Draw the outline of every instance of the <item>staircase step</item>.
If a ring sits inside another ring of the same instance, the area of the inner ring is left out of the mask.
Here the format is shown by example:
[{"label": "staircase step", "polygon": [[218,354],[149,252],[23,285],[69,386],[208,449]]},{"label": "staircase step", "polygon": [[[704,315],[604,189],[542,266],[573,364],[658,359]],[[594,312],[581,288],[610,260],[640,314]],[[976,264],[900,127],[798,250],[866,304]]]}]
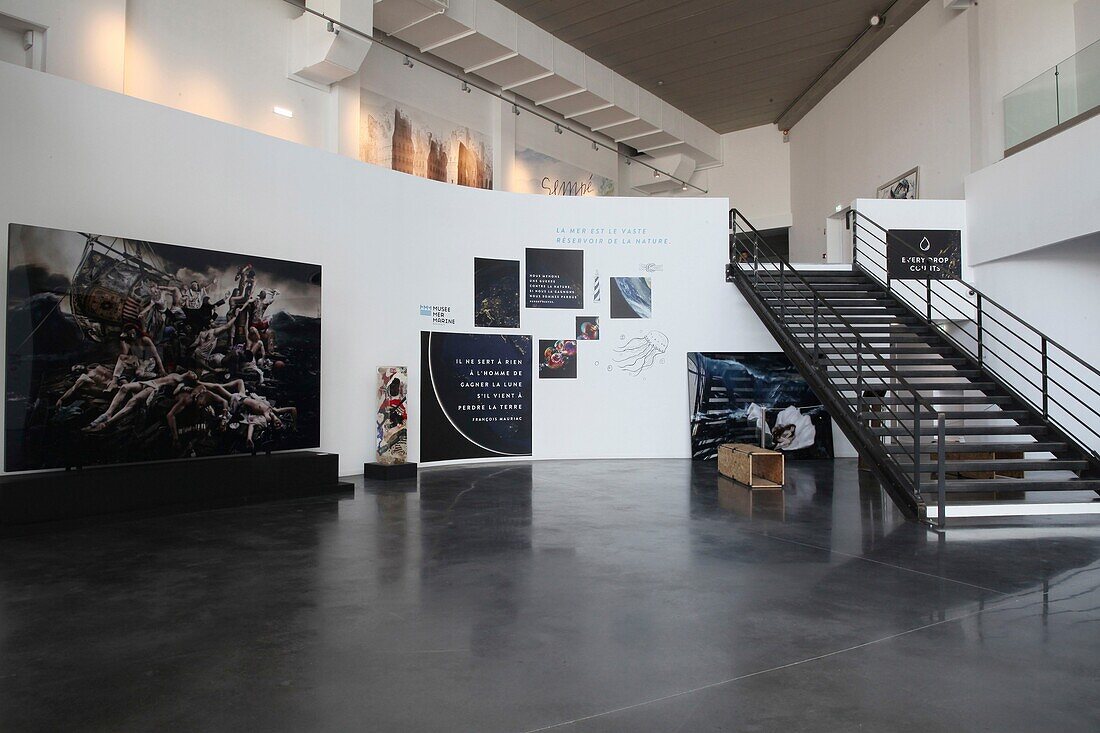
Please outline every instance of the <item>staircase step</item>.
[{"label": "staircase step", "polygon": [[[1035,491],[1067,491],[1100,490],[1100,480],[1090,479],[1068,479],[1064,480],[1052,479],[1021,479],[1000,478],[994,479],[952,480],[945,482],[945,493],[993,493]],[[921,492],[937,493],[938,482],[921,482]]]},{"label": "staircase step", "polygon": [[[912,327],[884,325],[865,326],[858,328],[855,332],[842,324],[823,324],[819,323],[818,328],[819,332],[826,333],[849,334],[857,333],[864,338],[876,335],[891,335],[900,336],[921,333],[931,336],[937,333],[932,329],[927,328],[921,329]],[[798,324],[787,327],[789,331],[813,333],[813,324]]]},{"label": "staircase step", "polygon": [[794,270],[800,275],[808,279],[812,278],[823,279],[850,279],[865,280],[866,278],[863,272],[851,268],[843,269],[824,269],[809,268],[811,269]]},{"label": "staircase step", "polygon": [[[980,411],[976,410],[964,411],[941,411],[947,420],[1026,420],[1034,417],[1029,411],[1023,410],[989,411]],[[912,419],[912,410],[907,411],[896,411],[897,415],[892,418],[890,413],[882,412],[864,412],[861,416],[864,420],[874,419],[878,420],[889,419]],[[939,413],[921,412],[924,419],[935,420]]]},{"label": "staircase step", "polygon": [[[1017,441],[1013,442],[981,442],[953,443],[949,444],[949,453],[972,452],[995,452],[1054,453],[1065,452],[1068,447],[1064,442],[1052,441],[1040,441],[1034,442]],[[882,446],[890,453],[897,453],[911,455],[913,449],[911,444],[891,444]],[[930,443],[925,446],[928,450],[934,450],[936,446]]]},{"label": "staircase step", "polygon": [[[1015,402],[1014,398],[1008,395],[989,395],[977,396],[969,395],[965,396],[961,395],[939,395],[934,398],[929,396],[928,399],[938,405],[967,404],[1010,404]],[[914,401],[910,398],[894,398],[879,398],[874,400],[864,399],[864,405],[876,403],[891,406],[911,406]],[[856,404],[856,397],[845,397],[849,403]],[[854,390],[846,390],[841,386],[841,391],[854,392]]]},{"label": "staircase step", "polygon": [[[837,313],[851,324],[866,324],[870,326],[881,326],[889,324],[912,324],[916,326],[927,326],[925,320],[899,310],[897,314],[891,313],[874,314],[860,313],[845,313],[845,308],[837,308]],[[800,308],[792,306],[787,308],[787,317],[793,320],[809,320],[813,325],[814,315],[812,308]],[[823,325],[844,325],[844,321],[840,320],[833,311],[823,307],[817,314],[817,323]],[[772,312],[780,309],[772,307]]]},{"label": "staircase step", "polygon": [[828,292],[820,290],[792,289],[785,286],[781,289],[774,285],[765,285],[756,290],[762,299],[769,301],[791,300],[801,302],[812,303],[815,298],[819,302],[826,302],[834,306],[851,305],[855,306],[876,305],[899,305],[897,300],[883,293],[879,293],[855,291],[832,291]]},{"label": "staircase step", "polygon": [[[921,392],[935,390],[970,391],[987,391],[1000,390],[999,386],[991,382],[929,382],[909,380],[911,387]],[[899,383],[866,384],[866,389],[874,389],[880,387],[899,388],[904,390],[904,386]]]},{"label": "staircase step", "polygon": [[[950,346],[935,346],[924,344],[915,344],[913,345],[904,345],[876,348],[881,354],[913,354],[928,353],[951,354],[958,353]],[[830,346],[819,346],[818,351],[822,353],[839,353],[850,355],[853,360],[857,357],[853,347],[842,346],[838,347]],[[808,352],[813,346],[812,341],[807,344],[801,344]]]},{"label": "staircase step", "polygon": [[[859,285],[830,285],[813,288],[813,292],[828,299],[835,298],[846,298],[867,296],[885,298],[889,297],[884,291]],[[769,293],[775,292],[780,288],[786,293],[794,293],[808,298],[811,294],[810,289],[798,283],[793,283],[789,280],[784,283],[776,281],[762,284],[761,291]]]},{"label": "staircase step", "polygon": [[[926,365],[930,366],[963,365],[970,363],[967,359],[959,357],[933,358],[909,357],[881,360],[868,360],[869,364],[878,365],[886,363],[896,367],[905,366]],[[824,365],[850,365],[847,360],[835,358],[821,358],[818,363]],[[851,359],[851,365],[855,365],[855,360]]]},{"label": "staircase step", "polygon": [[[945,462],[946,471],[952,473],[988,471],[1072,471],[1083,471],[1089,467],[1088,461],[1069,459],[990,459],[986,460],[976,459],[950,460],[951,454],[949,453]],[[935,473],[938,469],[938,464],[930,451],[922,457],[921,472]],[[911,460],[899,461],[902,466],[912,470],[913,465]]]},{"label": "staircase step", "polygon": [[[1041,435],[1049,432],[1049,427],[1045,425],[979,426],[968,426],[948,425],[945,430],[946,435],[962,436],[967,435],[973,436],[1014,435]],[[874,434],[881,436],[912,436],[907,428],[877,428],[873,427],[868,429]],[[921,433],[931,436],[935,432],[931,426],[926,426],[928,431]]]},{"label": "staircase step", "polygon": [[[867,297],[863,298],[839,297],[832,297],[821,294],[824,302],[835,308],[848,307],[896,307],[896,301],[887,297]],[[778,293],[767,293],[762,298],[769,303],[777,303],[794,301],[798,303],[808,303],[812,305],[812,297],[807,293],[806,297],[799,296],[793,299],[789,293],[782,299]]]},{"label": "staircase step", "polygon": [[[850,314],[858,316],[869,315],[894,315],[899,316],[909,314],[899,305],[880,305],[876,304],[856,305],[835,305],[828,303],[824,306],[819,305],[819,318],[821,312],[845,315]],[[812,303],[805,301],[807,305],[802,306],[812,310]]]},{"label": "staircase step", "polygon": [[848,368],[826,367],[827,374],[831,376],[857,378],[861,376],[865,379],[892,379],[899,375],[908,380],[953,378],[968,379],[987,376],[983,372],[976,370],[935,369],[919,370],[912,368],[897,368],[892,372],[881,369],[873,370],[865,366],[862,371]]},{"label": "staircase step", "polygon": [[[932,336],[918,331],[908,329],[902,330],[888,326],[874,326],[864,327],[854,324],[852,329],[845,326],[824,326],[817,324],[817,337],[837,341],[851,341],[851,346],[855,347],[857,335],[863,343],[896,343],[900,341],[919,341],[924,344],[934,340]],[[814,324],[805,325],[800,323],[788,325],[788,330],[795,336],[814,338]],[[871,328],[877,328],[880,332],[870,332]]]},{"label": "staircase step", "polygon": [[795,293],[802,297],[810,297],[816,292],[819,296],[827,298],[876,297],[888,298],[889,294],[881,289],[870,287],[864,284],[848,283],[834,284],[830,283],[818,284],[813,284],[809,287],[789,281],[782,283],[776,282],[760,283],[757,290],[766,293],[771,293],[773,289],[777,291],[781,288],[785,292]]}]

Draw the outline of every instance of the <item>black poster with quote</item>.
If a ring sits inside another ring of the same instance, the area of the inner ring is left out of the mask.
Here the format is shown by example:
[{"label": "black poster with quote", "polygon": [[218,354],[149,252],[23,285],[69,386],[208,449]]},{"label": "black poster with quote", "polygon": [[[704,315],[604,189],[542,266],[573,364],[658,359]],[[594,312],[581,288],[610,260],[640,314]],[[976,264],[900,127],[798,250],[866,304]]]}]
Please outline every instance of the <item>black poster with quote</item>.
[{"label": "black poster with quote", "polygon": [[532,455],[531,389],[533,373],[531,336],[422,332],[421,367],[421,462]]},{"label": "black poster with quote", "polygon": [[891,279],[956,279],[961,277],[961,230],[916,230],[890,229],[887,234],[888,250],[888,272]]},{"label": "black poster with quote", "polygon": [[583,259],[583,250],[563,250],[532,248],[526,248],[526,299],[525,304],[527,308],[566,309],[580,309],[584,307]]}]

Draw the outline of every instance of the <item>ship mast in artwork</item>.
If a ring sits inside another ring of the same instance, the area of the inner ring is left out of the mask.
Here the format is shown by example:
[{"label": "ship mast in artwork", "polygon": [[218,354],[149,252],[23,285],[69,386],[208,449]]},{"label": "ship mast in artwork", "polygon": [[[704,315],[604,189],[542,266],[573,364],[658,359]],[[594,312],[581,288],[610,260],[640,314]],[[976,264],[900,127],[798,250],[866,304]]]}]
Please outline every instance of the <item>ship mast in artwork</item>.
[{"label": "ship mast in artwork", "polygon": [[144,304],[140,291],[150,280],[158,285],[167,285],[173,280],[162,257],[155,253],[149,242],[81,233],[86,239],[84,251],[72,279],[69,294],[72,315],[86,337],[100,343],[112,332],[122,328],[126,323],[136,321]]}]

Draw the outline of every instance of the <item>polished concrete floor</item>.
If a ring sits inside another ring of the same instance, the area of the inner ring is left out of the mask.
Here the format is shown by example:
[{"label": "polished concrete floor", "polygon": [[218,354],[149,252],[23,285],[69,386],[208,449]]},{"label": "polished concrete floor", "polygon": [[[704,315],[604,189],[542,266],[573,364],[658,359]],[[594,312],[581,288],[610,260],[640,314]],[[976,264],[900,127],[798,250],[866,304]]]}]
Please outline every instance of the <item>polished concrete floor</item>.
[{"label": "polished concrete floor", "polygon": [[0,731],[571,731],[1097,731],[1100,725],[1100,527],[1063,522],[951,529],[944,538],[901,519],[879,490],[846,461],[789,464],[789,485],[782,495],[750,496],[716,476],[714,464],[653,460],[511,464],[421,471],[418,493],[384,492],[359,480],[354,494],[122,522],[0,541]]}]

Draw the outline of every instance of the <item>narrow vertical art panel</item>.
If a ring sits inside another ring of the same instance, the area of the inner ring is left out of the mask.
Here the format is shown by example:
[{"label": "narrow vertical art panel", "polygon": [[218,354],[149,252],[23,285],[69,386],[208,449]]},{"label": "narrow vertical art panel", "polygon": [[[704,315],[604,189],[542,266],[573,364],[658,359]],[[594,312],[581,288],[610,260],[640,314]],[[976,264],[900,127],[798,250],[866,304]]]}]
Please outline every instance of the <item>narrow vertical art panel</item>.
[{"label": "narrow vertical art panel", "polygon": [[379,367],[378,372],[379,383],[378,392],[379,405],[377,415],[377,463],[385,465],[397,465],[406,463],[408,447],[407,434],[407,393],[408,373],[407,366]]}]

